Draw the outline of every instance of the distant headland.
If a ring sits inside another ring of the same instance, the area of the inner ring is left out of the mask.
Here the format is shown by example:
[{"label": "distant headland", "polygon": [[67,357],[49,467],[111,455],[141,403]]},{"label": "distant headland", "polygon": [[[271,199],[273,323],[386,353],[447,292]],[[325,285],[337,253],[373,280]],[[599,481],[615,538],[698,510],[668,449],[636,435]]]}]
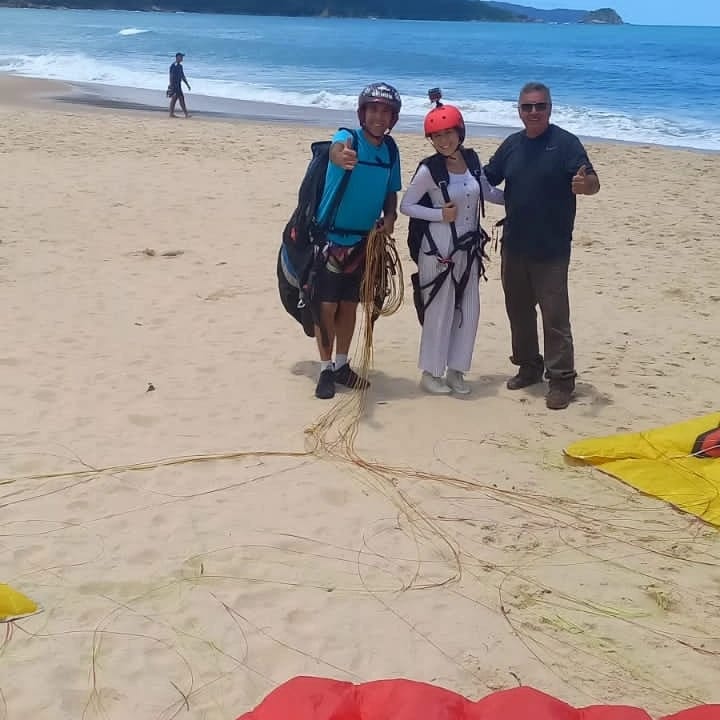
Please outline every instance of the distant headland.
[{"label": "distant headland", "polygon": [[468,20],[503,22],[570,23],[621,25],[623,21],[616,11],[608,7],[592,11],[563,9],[545,10],[510,3],[479,0],[380,0],[0,0],[0,7],[51,9],[87,9],[210,13],[290,16],[310,16],[429,20]]},{"label": "distant headland", "polygon": [[588,24],[600,24],[619,25],[624,24],[619,14],[613,8],[601,8],[593,11],[570,9],[542,9],[510,3],[490,1],[485,4],[495,8],[507,11],[522,21],[529,22],[541,22],[557,24],[573,24],[577,23]]}]

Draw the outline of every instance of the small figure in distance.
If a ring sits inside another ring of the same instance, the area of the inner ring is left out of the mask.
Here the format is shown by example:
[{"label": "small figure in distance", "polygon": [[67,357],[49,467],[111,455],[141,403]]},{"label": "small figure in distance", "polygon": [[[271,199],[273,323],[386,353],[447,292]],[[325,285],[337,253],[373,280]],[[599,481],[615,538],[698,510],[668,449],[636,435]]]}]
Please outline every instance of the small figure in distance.
[{"label": "small figure in distance", "polygon": [[186,118],[190,117],[186,105],[184,94],[182,88],[182,83],[184,82],[189,92],[191,88],[186,78],[182,64],[184,57],[183,53],[177,52],[175,58],[175,62],[170,65],[169,72],[169,83],[167,92],[167,96],[171,98],[169,110],[169,116],[176,119],[175,108],[178,100]]}]

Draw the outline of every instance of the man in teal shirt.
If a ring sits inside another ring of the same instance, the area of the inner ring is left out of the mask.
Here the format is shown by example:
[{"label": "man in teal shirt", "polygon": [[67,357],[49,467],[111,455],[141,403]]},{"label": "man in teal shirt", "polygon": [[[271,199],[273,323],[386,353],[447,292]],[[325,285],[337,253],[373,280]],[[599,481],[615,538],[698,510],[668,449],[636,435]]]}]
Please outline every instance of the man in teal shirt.
[{"label": "man in teal shirt", "polygon": [[[340,129],[333,137],[324,191],[318,210],[318,223],[327,227],[327,260],[318,273],[314,285],[314,295],[320,306],[319,317],[321,326],[316,326],[315,331],[321,361],[320,374],[315,393],[318,398],[329,399],[334,396],[336,383],[350,387],[367,387],[367,380],[358,376],[348,365],[348,354],[355,327],[361,282],[365,264],[365,246],[368,232],[379,222],[388,234],[392,234],[397,216],[397,193],[401,188],[400,163],[396,145],[388,134],[397,122],[402,101],[396,89],[385,83],[372,83],[360,93],[357,112],[361,127],[354,133]],[[332,202],[348,170],[350,174],[339,204]]]}]

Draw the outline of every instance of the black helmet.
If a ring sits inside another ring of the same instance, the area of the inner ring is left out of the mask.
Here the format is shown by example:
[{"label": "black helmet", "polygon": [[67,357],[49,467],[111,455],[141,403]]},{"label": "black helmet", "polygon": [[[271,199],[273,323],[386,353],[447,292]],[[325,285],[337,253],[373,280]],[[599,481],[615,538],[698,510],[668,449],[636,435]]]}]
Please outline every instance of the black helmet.
[{"label": "black helmet", "polygon": [[361,92],[358,99],[358,116],[361,126],[364,126],[364,109],[367,104],[374,103],[380,103],[388,105],[393,110],[393,117],[390,129],[392,130],[398,119],[402,104],[400,94],[393,86],[383,82],[378,82],[367,85]]},{"label": "black helmet", "polygon": [[374,102],[378,102],[388,104],[397,113],[399,113],[402,105],[400,95],[394,87],[384,82],[377,82],[366,86],[359,95],[358,109],[369,103]]}]

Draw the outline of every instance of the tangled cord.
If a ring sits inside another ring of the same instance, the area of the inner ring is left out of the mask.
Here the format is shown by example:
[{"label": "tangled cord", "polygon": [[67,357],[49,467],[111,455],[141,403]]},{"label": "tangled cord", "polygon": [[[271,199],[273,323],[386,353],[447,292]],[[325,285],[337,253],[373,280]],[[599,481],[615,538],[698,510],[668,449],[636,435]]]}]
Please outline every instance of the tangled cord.
[{"label": "tangled cord", "polygon": [[[404,283],[401,261],[393,238],[383,227],[377,227],[369,233],[366,246],[365,268],[360,287],[360,300],[362,307],[362,332],[358,334],[356,353],[354,357],[354,364],[360,377],[366,378],[373,364],[373,337],[375,321],[380,317],[387,317],[397,312],[402,305],[404,294]],[[364,463],[354,450],[354,444],[368,388],[362,387],[345,396],[313,425],[305,431],[312,440],[312,451],[317,452],[321,450],[335,456],[342,456],[356,463]],[[332,429],[334,437],[329,437]]]},{"label": "tangled cord", "polygon": [[[394,239],[382,228],[375,228],[368,236],[366,251],[366,263],[360,289],[360,299],[363,309],[363,341],[360,347],[360,358],[357,364],[367,372],[372,364],[374,322],[380,317],[387,317],[398,311],[402,304],[404,293],[404,283],[401,263]],[[367,361],[362,364],[363,358]]]}]

